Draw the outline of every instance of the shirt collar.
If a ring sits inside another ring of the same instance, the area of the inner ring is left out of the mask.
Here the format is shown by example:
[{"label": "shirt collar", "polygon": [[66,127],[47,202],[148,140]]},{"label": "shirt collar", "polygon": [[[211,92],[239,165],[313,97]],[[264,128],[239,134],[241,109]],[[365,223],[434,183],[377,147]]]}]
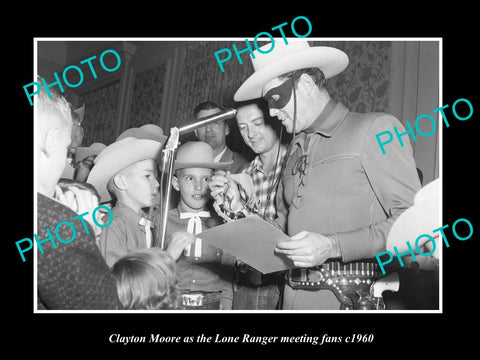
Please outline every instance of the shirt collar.
[{"label": "shirt collar", "polygon": [[330,99],[323,110],[315,120],[304,132],[308,134],[315,133],[319,133],[324,136],[331,137],[344,118],[348,111],[348,110],[343,104],[335,102],[333,99]]},{"label": "shirt collar", "polygon": [[[257,155],[252,161],[249,169],[252,170],[261,171],[265,174],[265,170],[263,168],[262,162],[259,155]],[[282,163],[287,151],[287,146],[281,143],[279,144],[280,148],[280,154],[279,158],[280,164]]]},{"label": "shirt collar", "polygon": [[120,215],[120,214],[125,215],[126,220],[127,219],[131,219],[132,222],[134,222],[138,224],[139,221],[142,216],[134,211],[133,209],[126,205],[122,203],[117,201],[117,203],[112,210],[112,212],[115,216],[115,214]]},{"label": "shirt collar", "polygon": [[224,154],[227,149],[227,146],[225,146],[223,150],[217,155],[214,157],[213,162],[220,162],[220,160]]}]

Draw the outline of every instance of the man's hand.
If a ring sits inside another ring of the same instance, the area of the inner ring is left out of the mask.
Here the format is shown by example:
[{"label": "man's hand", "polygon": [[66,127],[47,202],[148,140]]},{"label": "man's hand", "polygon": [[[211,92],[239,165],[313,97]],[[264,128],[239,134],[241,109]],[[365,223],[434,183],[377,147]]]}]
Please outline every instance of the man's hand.
[{"label": "man's hand", "polygon": [[216,170],[209,183],[209,187],[211,191],[211,196],[219,205],[223,204],[226,210],[236,212],[242,209],[243,205],[240,198],[240,193],[237,185],[232,179],[229,171],[226,172],[221,170]]},{"label": "man's hand", "polygon": [[292,261],[296,267],[311,267],[323,264],[327,259],[341,256],[338,245],[335,238],[332,236],[326,236],[316,233],[305,231],[301,231],[301,232],[291,237],[290,241],[279,242],[275,249],[275,253],[283,254]]},{"label": "man's hand", "polygon": [[[58,185],[55,190],[55,198],[78,214],[82,214],[88,211],[88,215],[85,218],[91,226],[96,237],[102,233],[102,227],[97,226],[93,220],[93,212],[99,205],[97,197],[87,190],[81,189],[73,185],[68,187],[68,189],[64,193]],[[101,217],[104,215],[99,211],[96,212],[96,223],[103,224]]]},{"label": "man's hand", "polygon": [[176,262],[181,255],[184,249],[190,244],[195,243],[195,236],[184,231],[180,231],[173,233],[170,241],[166,250],[166,251]]}]

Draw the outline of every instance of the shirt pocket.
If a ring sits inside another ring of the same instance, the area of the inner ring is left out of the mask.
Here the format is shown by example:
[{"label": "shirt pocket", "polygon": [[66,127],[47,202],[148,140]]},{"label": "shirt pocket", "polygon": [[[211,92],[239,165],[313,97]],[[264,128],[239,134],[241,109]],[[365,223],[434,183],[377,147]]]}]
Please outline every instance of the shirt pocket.
[{"label": "shirt pocket", "polygon": [[353,154],[337,154],[339,155],[335,155],[322,158],[318,159],[313,159],[312,166],[312,168],[322,165],[327,165],[331,163],[345,161],[347,162],[352,160],[359,159],[359,155]]}]

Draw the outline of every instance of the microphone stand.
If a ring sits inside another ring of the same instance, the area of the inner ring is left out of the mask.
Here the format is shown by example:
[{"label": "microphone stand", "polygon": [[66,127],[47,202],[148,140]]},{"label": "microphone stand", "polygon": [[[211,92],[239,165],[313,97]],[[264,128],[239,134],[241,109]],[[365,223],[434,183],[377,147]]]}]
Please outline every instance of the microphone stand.
[{"label": "microphone stand", "polygon": [[173,172],[174,161],[179,142],[179,136],[188,133],[197,129],[218,121],[222,121],[234,117],[237,111],[234,109],[227,109],[216,114],[199,119],[199,120],[183,126],[179,128],[175,127],[171,128],[169,137],[162,152],[162,160],[161,158],[162,170],[160,180],[160,197],[161,201],[160,208],[160,218],[158,235],[156,232],[153,241],[153,246],[165,250],[165,245],[168,213],[171,194],[171,188]]}]

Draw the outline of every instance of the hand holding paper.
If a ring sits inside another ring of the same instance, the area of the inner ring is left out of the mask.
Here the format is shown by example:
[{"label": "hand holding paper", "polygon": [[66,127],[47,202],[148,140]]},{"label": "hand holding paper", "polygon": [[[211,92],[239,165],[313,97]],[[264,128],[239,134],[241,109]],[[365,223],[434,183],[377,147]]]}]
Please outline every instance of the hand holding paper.
[{"label": "hand holding paper", "polygon": [[317,266],[322,264],[333,255],[331,240],[329,237],[316,233],[306,231],[302,231],[295,235],[288,241],[283,241],[278,243],[274,251],[279,254],[283,254],[293,261],[293,264],[298,267],[310,267]]}]

